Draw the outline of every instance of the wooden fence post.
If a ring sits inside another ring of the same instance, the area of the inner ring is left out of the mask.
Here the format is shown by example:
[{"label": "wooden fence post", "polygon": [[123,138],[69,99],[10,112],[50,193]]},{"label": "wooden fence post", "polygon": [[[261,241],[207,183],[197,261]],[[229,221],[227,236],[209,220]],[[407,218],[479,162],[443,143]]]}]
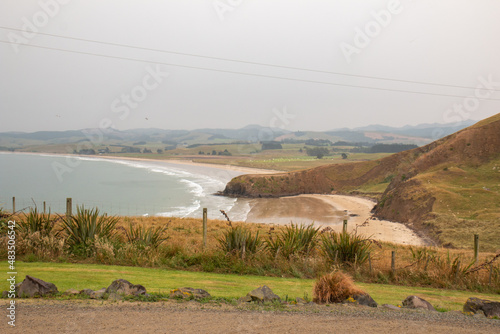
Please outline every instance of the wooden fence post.
[{"label": "wooden fence post", "polygon": [[15,197],[12,197],[12,209],[13,215],[16,211],[15,198]]},{"label": "wooden fence post", "polygon": [[349,221],[345,220],[343,222],[343,233],[347,233],[347,222]]},{"label": "wooden fence post", "polygon": [[45,215],[46,211],[46,203],[44,200],[43,205],[43,212]]},{"label": "wooden fence post", "polygon": [[394,251],[392,251],[391,256],[391,267],[392,275],[395,276],[396,266],[395,262],[395,258],[396,252]]},{"label": "wooden fence post", "polygon": [[72,198],[67,198],[66,201],[66,215],[67,217],[72,216]]},{"label": "wooden fence post", "polygon": [[479,236],[478,234],[474,234],[474,258],[476,263],[478,259],[479,243]]},{"label": "wooden fence post", "polygon": [[207,208],[203,208],[203,248],[206,248],[207,244]]}]

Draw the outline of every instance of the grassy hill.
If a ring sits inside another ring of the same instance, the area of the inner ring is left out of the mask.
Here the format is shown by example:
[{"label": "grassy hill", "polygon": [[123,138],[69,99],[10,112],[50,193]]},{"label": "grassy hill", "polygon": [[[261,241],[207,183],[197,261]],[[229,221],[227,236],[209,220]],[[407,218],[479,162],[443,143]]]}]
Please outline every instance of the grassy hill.
[{"label": "grassy hill", "polygon": [[367,194],[380,200],[374,211],[377,217],[405,223],[417,231],[424,232],[441,244],[456,247],[471,246],[472,234],[476,233],[480,234],[481,244],[485,250],[498,250],[500,246],[500,113],[476,124],[425,146],[391,155],[378,160],[362,162],[328,165],[306,170],[264,176],[246,175],[235,178],[226,187],[224,194],[231,196],[266,197],[286,196],[307,193],[336,194]]}]

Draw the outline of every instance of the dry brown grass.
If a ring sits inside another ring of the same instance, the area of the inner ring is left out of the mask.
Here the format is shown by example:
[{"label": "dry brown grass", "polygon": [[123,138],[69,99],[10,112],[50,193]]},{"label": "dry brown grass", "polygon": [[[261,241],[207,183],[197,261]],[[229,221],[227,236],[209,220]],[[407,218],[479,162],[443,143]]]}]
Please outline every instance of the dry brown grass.
[{"label": "dry brown grass", "polygon": [[[117,227],[121,230],[127,228],[130,223],[143,225],[147,228],[160,226],[163,227],[168,226],[167,233],[169,237],[167,244],[173,248],[182,248],[187,250],[191,253],[203,252],[202,244],[203,236],[203,223],[202,219],[192,218],[160,217],[121,217]],[[223,220],[208,220],[207,225],[207,247],[206,251],[216,250],[218,244],[217,240],[228,227],[227,221]],[[269,231],[270,226],[265,224],[248,224],[239,222],[233,223],[233,227],[243,225],[254,234],[259,231],[259,235],[263,235]]]},{"label": "dry brown grass", "polygon": [[314,302],[319,303],[338,303],[342,302],[356,294],[363,294],[364,292],[360,289],[356,287],[351,277],[347,274],[337,270],[336,272],[324,275],[318,279],[313,288],[313,292]]},{"label": "dry brown grass", "polygon": [[[229,226],[225,220],[208,220],[208,246],[203,249],[202,219],[157,217],[120,217],[117,226],[121,242],[98,241],[94,255],[90,258],[84,259],[70,256],[63,250],[61,240],[19,236],[18,241],[20,255],[29,255],[33,258],[45,261],[59,261],[59,257],[70,262],[100,263],[149,267],[159,267],[198,271],[229,273],[238,273],[242,275],[254,275],[288,277],[303,277],[312,278],[342,267],[342,263],[331,263],[318,253],[312,252],[308,257],[295,256],[289,259],[263,251],[243,259],[239,257],[220,253],[217,240]],[[467,267],[473,260],[473,251],[464,249],[450,249],[438,247],[415,247],[386,243],[375,243],[370,254],[370,260],[361,265],[343,266],[343,270],[353,276],[357,281],[412,286],[424,286],[454,289],[467,289],[477,291],[500,291],[500,259],[476,272],[470,274],[466,273]],[[147,227],[167,227],[168,240],[158,249],[139,249],[125,240],[125,230],[131,223]],[[272,233],[279,233],[285,226],[234,222],[232,226],[243,226],[254,234],[258,233],[263,239],[273,229]],[[472,268],[492,259],[497,254],[481,252],[477,261]],[[0,238],[0,258],[6,258],[6,238]],[[391,269],[391,251],[396,251],[396,270],[394,274]],[[457,258],[460,262],[458,274],[456,262]],[[60,228],[57,221],[56,230]]]}]

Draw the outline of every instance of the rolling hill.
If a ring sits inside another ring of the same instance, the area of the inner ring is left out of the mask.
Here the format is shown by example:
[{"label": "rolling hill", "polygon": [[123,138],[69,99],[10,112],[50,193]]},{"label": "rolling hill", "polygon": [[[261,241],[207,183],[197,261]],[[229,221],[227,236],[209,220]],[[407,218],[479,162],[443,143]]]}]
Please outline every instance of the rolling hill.
[{"label": "rolling hill", "polygon": [[338,141],[361,142],[370,144],[383,143],[395,143],[425,145],[431,142],[433,138],[439,138],[467,126],[470,121],[465,121],[460,124],[425,124],[414,126],[407,126],[399,128],[376,125],[353,129],[341,129],[323,132],[313,131],[290,131],[278,128],[263,127],[259,125],[251,125],[238,129],[207,129],[185,130],[168,130],[155,128],[120,130],[110,128],[106,129],[88,129],[64,131],[40,131],[31,133],[15,132],[6,132],[0,133],[0,150],[33,150],[40,146],[69,144],[87,141],[97,134],[102,135],[103,142],[107,144],[118,144],[128,142],[145,141],[149,143],[158,143],[167,142],[182,145],[231,143],[238,142],[251,142],[291,140],[302,141],[313,139],[319,139],[328,140],[333,143]]},{"label": "rolling hill", "polygon": [[401,222],[433,239],[439,244],[454,247],[469,247],[472,243],[473,233],[479,233],[483,250],[495,250],[500,248],[500,113],[476,124],[419,148],[394,154],[378,160],[362,162],[328,165],[306,170],[262,176],[246,175],[235,178],[226,187],[223,193],[229,196],[264,197],[286,196],[311,193],[328,194],[358,194],[371,195],[379,200],[374,209],[376,217]]}]

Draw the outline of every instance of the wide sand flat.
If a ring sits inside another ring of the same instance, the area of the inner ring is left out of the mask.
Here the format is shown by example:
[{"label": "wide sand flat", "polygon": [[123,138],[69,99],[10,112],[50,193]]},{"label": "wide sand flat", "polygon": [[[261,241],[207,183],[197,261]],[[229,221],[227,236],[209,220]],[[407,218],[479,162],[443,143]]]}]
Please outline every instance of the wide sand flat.
[{"label": "wide sand flat", "polygon": [[411,245],[426,245],[425,241],[414,232],[403,224],[372,218],[371,210],[376,203],[368,199],[358,197],[338,195],[301,195],[289,197],[250,200],[251,209],[247,217],[247,222],[275,224],[287,224],[292,222],[299,224],[309,224],[313,223],[318,226],[328,227],[339,232],[343,229],[343,220],[348,220],[348,231],[357,230],[358,233],[380,241]]}]

